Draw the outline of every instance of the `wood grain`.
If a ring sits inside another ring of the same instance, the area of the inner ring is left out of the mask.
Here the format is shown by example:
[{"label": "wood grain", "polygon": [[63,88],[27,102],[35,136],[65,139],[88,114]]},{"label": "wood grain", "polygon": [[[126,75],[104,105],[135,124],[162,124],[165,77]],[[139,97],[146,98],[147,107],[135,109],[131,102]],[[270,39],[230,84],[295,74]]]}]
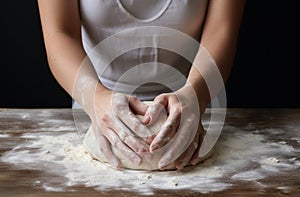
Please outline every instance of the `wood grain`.
[{"label": "wood grain", "polygon": [[[83,111],[79,110],[63,109],[0,109],[0,134],[4,136],[9,133],[10,138],[4,137],[0,137],[0,156],[26,140],[20,137],[23,133],[32,133],[44,130],[59,129],[61,125],[70,128],[68,132],[76,132],[74,117],[76,118],[76,126],[84,128],[89,124],[89,120]],[[263,135],[267,136],[267,139],[274,142],[284,141],[295,149],[300,152],[300,141],[292,139],[300,139],[300,109],[228,109],[225,125],[251,130],[254,128]],[[58,180],[64,181],[64,177],[56,176],[43,171],[19,169],[16,165],[0,162],[0,196],[78,196],[141,196],[137,193],[128,191],[127,192],[115,190],[101,192],[84,186],[78,186],[71,188],[66,192],[58,192],[46,191],[39,186],[45,181]],[[299,166],[292,171],[289,171],[264,178],[261,182],[265,186],[257,185],[245,181],[231,180],[224,177],[224,181],[226,181],[234,186],[219,192],[212,192],[205,194],[193,191],[185,190],[174,191],[162,190],[154,190],[155,196],[259,196],[300,196],[300,171]],[[267,132],[266,130],[271,128],[284,130],[286,132],[279,134]],[[209,111],[204,118],[207,119],[209,115]],[[300,154],[296,157],[300,161]],[[284,185],[289,188],[280,187]]]}]

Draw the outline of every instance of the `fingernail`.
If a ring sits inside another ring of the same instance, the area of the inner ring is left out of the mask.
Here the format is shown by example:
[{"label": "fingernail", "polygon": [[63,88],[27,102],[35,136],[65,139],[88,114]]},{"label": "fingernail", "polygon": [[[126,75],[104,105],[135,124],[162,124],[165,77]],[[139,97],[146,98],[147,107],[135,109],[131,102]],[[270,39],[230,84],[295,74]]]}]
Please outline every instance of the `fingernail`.
[{"label": "fingernail", "polygon": [[162,170],[165,168],[163,167],[165,167],[169,164],[167,162],[163,161],[158,163],[158,168]]},{"label": "fingernail", "polygon": [[151,119],[152,118],[148,115],[146,115],[143,119],[143,121],[142,122],[147,125],[148,124],[150,123]]}]

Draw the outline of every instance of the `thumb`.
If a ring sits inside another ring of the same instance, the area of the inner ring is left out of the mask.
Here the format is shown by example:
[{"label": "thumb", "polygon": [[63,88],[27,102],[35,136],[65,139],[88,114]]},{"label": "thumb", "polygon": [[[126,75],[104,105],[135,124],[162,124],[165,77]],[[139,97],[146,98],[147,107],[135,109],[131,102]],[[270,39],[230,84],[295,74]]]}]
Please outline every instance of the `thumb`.
[{"label": "thumb", "polygon": [[144,116],[147,110],[148,106],[137,98],[132,96],[131,95],[129,99],[128,103],[129,101],[129,106],[132,112],[136,114]]},{"label": "thumb", "polygon": [[148,125],[150,125],[155,122],[161,113],[166,113],[166,109],[168,102],[167,103],[167,98],[163,96],[159,96],[154,99],[153,103],[149,104],[149,105],[146,112],[144,117],[142,121],[144,123]]}]

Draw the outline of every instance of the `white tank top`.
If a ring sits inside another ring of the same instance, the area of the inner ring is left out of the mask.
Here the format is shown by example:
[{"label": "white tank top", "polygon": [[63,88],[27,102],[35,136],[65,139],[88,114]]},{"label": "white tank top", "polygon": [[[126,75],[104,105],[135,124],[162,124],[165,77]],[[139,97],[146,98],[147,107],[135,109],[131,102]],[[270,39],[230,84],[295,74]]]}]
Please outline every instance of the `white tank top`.
[{"label": "white tank top", "polygon": [[[146,26],[155,26],[166,27],[181,31],[198,40],[199,40],[207,6],[207,0],[80,0],[80,11],[82,23],[82,35],[83,45],[86,51],[90,51],[106,38],[127,29]],[[177,80],[176,77],[169,72],[168,68],[162,65],[169,65],[174,68],[187,77],[192,64],[176,53],[163,49],[147,47],[131,50],[114,59],[105,70],[103,73],[97,72],[98,75],[103,85],[112,90],[117,82],[121,84],[120,88],[116,91],[131,94],[131,87],[136,85],[137,80],[132,78],[127,78],[120,80],[120,77],[127,71],[140,64],[144,65],[143,69],[136,69],[135,76],[141,80],[145,79],[145,84],[136,89],[133,95],[137,96],[140,100],[151,100],[159,94],[170,91],[170,87],[174,90],[178,89],[184,85],[185,80]],[[97,65],[97,60],[92,55],[90,58],[96,71],[103,65]],[[166,77],[165,84],[152,83],[159,77]],[[112,46],[117,48],[119,46]]]}]

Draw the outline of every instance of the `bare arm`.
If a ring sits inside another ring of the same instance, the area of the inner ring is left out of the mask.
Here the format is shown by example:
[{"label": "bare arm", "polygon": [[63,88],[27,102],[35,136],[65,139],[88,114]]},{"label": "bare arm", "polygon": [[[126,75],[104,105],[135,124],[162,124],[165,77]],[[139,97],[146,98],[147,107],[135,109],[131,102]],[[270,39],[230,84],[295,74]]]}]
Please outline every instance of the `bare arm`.
[{"label": "bare arm", "polygon": [[[60,84],[76,101],[80,103],[88,114],[91,114],[91,109],[83,104],[83,100],[85,100],[79,92],[76,92],[75,84],[80,81],[80,77],[85,77],[89,78],[90,90],[95,89],[96,85],[100,91],[106,89],[98,82],[98,78],[92,66],[87,63],[82,67],[82,61],[86,58],[86,54],[83,48],[81,38],[81,25],[78,4],[78,0],[38,0],[45,45],[47,54],[48,62],[51,70],[56,79]],[[84,95],[87,98],[93,98],[93,96]],[[89,104],[94,102],[85,102]]]},{"label": "bare arm", "polygon": [[[238,34],[244,6],[246,0],[210,0],[200,42],[201,46],[195,58],[190,72],[188,78],[188,83],[183,87],[174,93],[162,94],[155,98],[155,102],[161,104],[159,108],[154,105],[154,109],[149,109],[147,114],[154,120],[159,111],[165,108],[168,112],[168,118],[160,131],[151,144],[150,150],[154,151],[160,148],[165,148],[165,152],[159,163],[159,168],[163,169],[174,161],[177,168],[180,169],[189,163],[195,164],[200,161],[199,152],[203,138],[204,130],[201,124],[201,116],[205,111],[206,106],[210,103],[211,100],[218,92],[222,88],[230,73],[235,53]],[[200,107],[200,115],[198,110]]]},{"label": "bare arm", "polygon": [[[82,45],[81,34],[81,23],[79,9],[78,0],[38,0],[39,9],[47,55],[50,68],[53,74],[62,87],[79,103],[90,117],[92,122],[93,129],[100,149],[111,164],[117,167],[121,166],[120,162],[113,154],[110,146],[113,145],[123,153],[133,162],[139,164],[141,163],[141,156],[149,153],[147,144],[138,138],[135,134],[147,134],[148,128],[142,125],[134,115],[131,110],[142,113],[145,111],[147,106],[137,99],[123,94],[115,94],[103,86],[100,82],[91,62],[86,58],[86,54]],[[119,101],[112,105],[113,100]]]},{"label": "bare arm", "polygon": [[[233,62],[235,56],[237,40],[241,21],[246,0],[210,0],[209,3],[206,19],[204,25],[201,39],[200,44],[205,47],[217,65],[220,72],[223,78],[224,82],[227,80],[230,74]],[[201,114],[205,108],[209,103],[211,99],[208,90],[207,86],[203,78],[199,72],[193,67],[192,68],[188,80],[194,88],[198,96],[201,110]]]}]

